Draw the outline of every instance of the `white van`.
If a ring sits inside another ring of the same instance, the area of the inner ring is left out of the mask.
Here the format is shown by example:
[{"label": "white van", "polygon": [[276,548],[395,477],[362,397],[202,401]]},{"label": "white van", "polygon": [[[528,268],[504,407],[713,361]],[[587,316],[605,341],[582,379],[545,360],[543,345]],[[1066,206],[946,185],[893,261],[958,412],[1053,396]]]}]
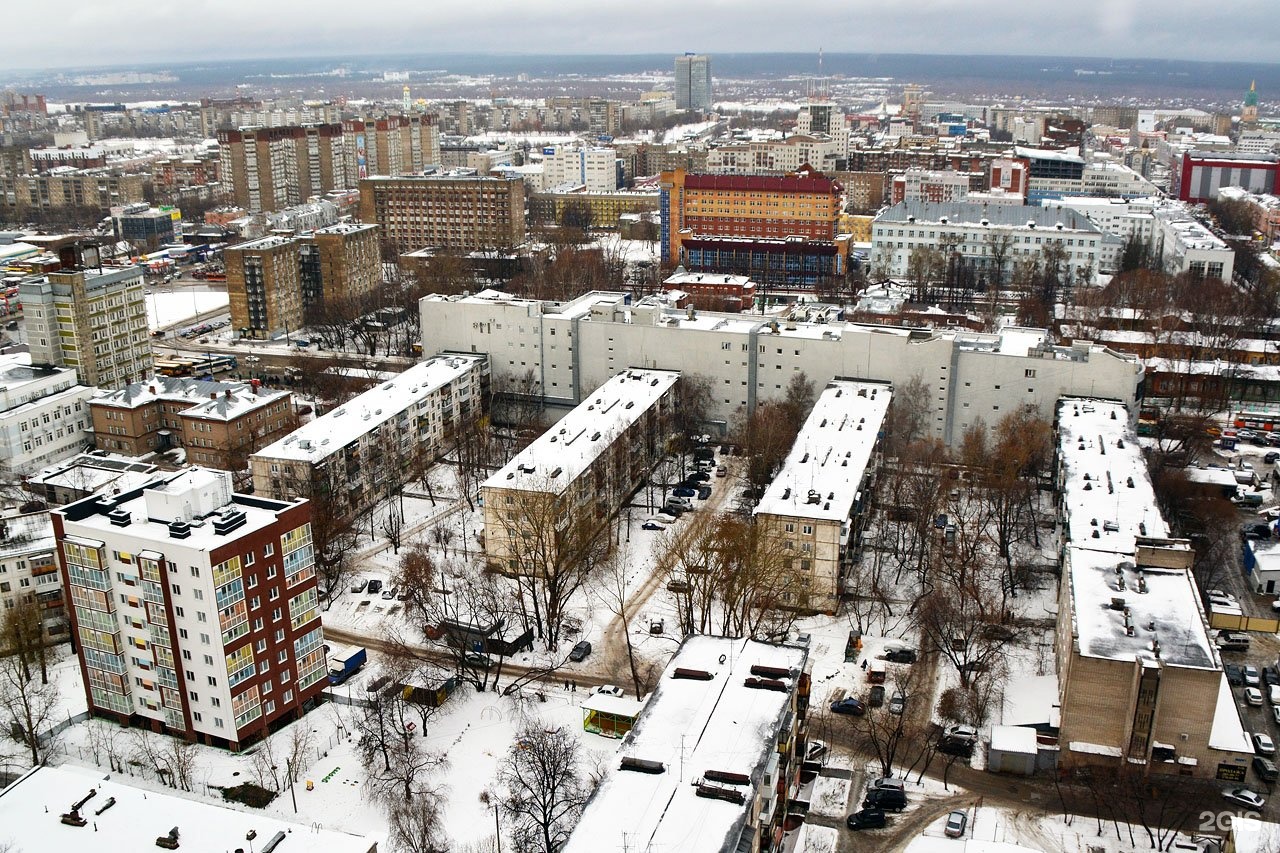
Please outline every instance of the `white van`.
[{"label": "white van", "polygon": [[1274,706],[1280,706],[1280,685],[1269,685],[1268,696],[1270,704]]}]

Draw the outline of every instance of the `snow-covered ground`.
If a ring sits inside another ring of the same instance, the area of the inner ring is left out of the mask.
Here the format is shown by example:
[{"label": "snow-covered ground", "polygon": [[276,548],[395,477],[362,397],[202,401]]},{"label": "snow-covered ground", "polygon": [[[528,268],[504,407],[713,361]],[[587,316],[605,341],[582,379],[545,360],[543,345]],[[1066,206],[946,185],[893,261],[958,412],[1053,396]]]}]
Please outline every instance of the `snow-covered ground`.
[{"label": "snow-covered ground", "polygon": [[227,292],[210,292],[187,290],[178,292],[154,291],[145,297],[149,328],[153,330],[175,324],[204,313],[221,309],[228,309],[229,299]]}]

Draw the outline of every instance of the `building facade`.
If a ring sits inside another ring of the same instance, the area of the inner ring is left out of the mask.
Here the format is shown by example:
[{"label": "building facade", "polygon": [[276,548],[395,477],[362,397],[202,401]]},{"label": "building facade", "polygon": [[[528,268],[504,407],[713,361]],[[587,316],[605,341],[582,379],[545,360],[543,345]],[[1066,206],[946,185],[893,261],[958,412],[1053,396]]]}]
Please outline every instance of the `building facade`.
[{"label": "building facade", "polygon": [[50,273],[44,278],[26,280],[19,285],[32,364],[75,367],[83,384],[104,387],[118,386],[150,374],[153,360],[146,311],[142,266],[118,268],[81,268]]},{"label": "building facade", "polygon": [[221,160],[220,175],[224,194],[236,205],[254,213],[277,210],[306,202],[312,197],[349,186],[345,142],[342,124],[331,123],[317,125],[224,129],[217,132]]},{"label": "building facade", "polygon": [[893,392],[890,385],[836,380],[820,394],[779,471],[754,509],[755,522],[771,537],[780,541],[791,556],[792,568],[798,581],[796,599],[782,604],[835,614],[845,590],[845,573],[860,549],[866,511],[880,462],[880,443]]},{"label": "building facade", "polygon": [[360,218],[362,222],[379,224],[384,257],[392,259],[404,253],[428,247],[436,247],[467,251],[511,249],[525,242],[525,188],[522,179],[473,176],[432,175],[411,177],[374,177],[360,181]]},{"label": "building facade", "polygon": [[310,708],[328,681],[310,531],[310,507],[305,501],[284,502],[232,493],[229,474],[193,467],[122,494],[88,498],[52,512],[60,566],[90,712],[127,725],[144,727],[235,750],[257,740],[282,721],[297,719]]},{"label": "building facade", "polygon": [[678,111],[689,111],[704,112],[709,111],[712,105],[712,90],[711,56],[687,53],[674,59],[674,69],[675,104]]},{"label": "building facade", "polygon": [[1189,151],[1182,154],[1180,165],[1175,169],[1173,177],[1173,193],[1179,200],[1194,203],[1206,203],[1216,198],[1219,190],[1225,187],[1239,187],[1252,193],[1275,194],[1280,188],[1280,156],[1272,154],[1232,153],[1220,151]]},{"label": "building facade", "polygon": [[488,393],[488,360],[477,356],[452,355],[433,357],[383,383],[254,453],[250,460],[255,494],[283,500],[325,493],[342,515],[354,515],[371,508],[444,451],[445,443],[455,430],[482,412]]},{"label": "building facade", "polygon": [[258,384],[157,376],[92,399],[89,404],[97,448],[129,456],[142,456],[175,448],[186,448],[186,462],[233,472],[247,469],[250,454],[293,431],[297,423],[291,391],[265,391]]},{"label": "building facade", "polygon": [[[552,561],[559,547],[582,547],[614,515],[665,452],[679,374],[671,371],[626,370],[605,382],[584,401],[489,478],[480,489],[484,504],[486,560],[503,571],[526,572],[531,562]],[[565,533],[566,542],[550,540],[549,525]]]},{"label": "building facade", "polygon": [[301,274],[297,245],[293,239],[279,236],[269,236],[225,248],[224,255],[232,328],[245,338],[269,339],[282,331],[297,330],[303,326],[303,304]]},{"label": "building facade", "polygon": [[48,512],[0,514],[0,622],[5,614],[22,603],[35,603],[39,610],[43,641],[48,642],[61,642],[68,639],[68,622],[56,555],[56,545],[51,518]]},{"label": "building facade", "polygon": [[543,150],[543,164],[542,189],[547,190],[569,187],[581,187],[591,193],[603,193],[616,191],[622,184],[621,167],[616,150],[610,147],[555,146]]},{"label": "building facade", "polygon": [[31,366],[29,353],[0,355],[0,456],[11,471],[17,474],[27,474],[72,456],[84,449],[92,441],[91,422],[88,404],[96,390],[79,384],[76,371],[65,367]]},{"label": "building facade", "polygon": [[1140,396],[1144,371],[1138,359],[1083,341],[1066,348],[1049,344],[1045,331],[1008,328],[998,334],[843,323],[817,311],[788,319],[678,310],[657,299],[634,300],[630,294],[594,291],[568,303],[540,302],[490,290],[467,296],[428,296],[419,303],[424,339],[445,350],[488,355],[494,383],[516,383],[531,375],[543,400],[551,406],[576,406],[612,377],[631,367],[666,370],[707,377],[714,389],[709,416],[725,422],[754,412],[759,403],[784,401],[786,385],[799,372],[822,387],[836,377],[906,384],[919,374],[931,387],[930,434],[948,444],[958,443],[965,429],[980,419],[987,424],[1020,405],[1030,404],[1051,419],[1057,399],[1064,394],[1104,393],[1131,402]]}]

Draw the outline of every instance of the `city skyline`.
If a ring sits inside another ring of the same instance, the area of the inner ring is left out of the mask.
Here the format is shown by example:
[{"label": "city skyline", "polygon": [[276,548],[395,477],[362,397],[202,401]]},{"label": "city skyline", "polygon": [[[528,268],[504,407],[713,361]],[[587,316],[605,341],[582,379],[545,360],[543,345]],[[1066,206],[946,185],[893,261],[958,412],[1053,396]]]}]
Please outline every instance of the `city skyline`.
[{"label": "city skyline", "polygon": [[[701,11],[666,0],[648,6],[642,21],[627,11],[571,0],[552,15],[499,2],[461,3],[451,0],[422,7],[399,0],[380,4],[378,16],[351,16],[350,7],[327,0],[307,4],[286,0],[266,8],[237,0],[193,12],[189,6],[161,8],[131,0],[106,5],[74,0],[65,5],[58,23],[59,43],[76,45],[73,52],[52,52],[36,41],[13,44],[0,61],[0,68],[29,70],[92,66],[113,67],[178,61],[316,57],[332,54],[461,51],[551,54],[742,53],[891,51],[912,54],[989,54],[1211,60],[1266,62],[1274,56],[1269,48],[1280,39],[1280,26],[1264,0],[1240,0],[1230,16],[1206,17],[1203,5],[1181,0],[1166,3],[1157,17],[1142,17],[1137,0],[1083,0],[1077,4],[1040,6],[1030,19],[1014,0],[927,0],[913,5],[909,18],[902,10],[857,0],[838,18],[817,3],[779,5],[754,2],[736,4],[730,18],[716,12],[716,3]],[[18,7],[10,15],[17,31],[45,24],[34,7]],[[303,14],[307,17],[306,39],[291,39]],[[823,20],[820,32],[806,24]]]}]

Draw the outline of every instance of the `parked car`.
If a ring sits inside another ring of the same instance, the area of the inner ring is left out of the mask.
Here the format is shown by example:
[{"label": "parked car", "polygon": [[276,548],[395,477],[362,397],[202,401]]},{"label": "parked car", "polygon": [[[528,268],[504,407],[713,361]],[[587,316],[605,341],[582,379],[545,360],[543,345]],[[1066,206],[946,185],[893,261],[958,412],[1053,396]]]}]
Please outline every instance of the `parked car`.
[{"label": "parked car", "polygon": [[1252,737],[1255,752],[1260,755],[1270,756],[1275,755],[1276,751],[1274,741],[1265,733],[1259,732],[1253,734]]},{"label": "parked car", "polygon": [[906,696],[901,693],[895,693],[888,703],[888,710],[891,714],[899,715],[904,714],[906,702]]},{"label": "parked car", "polygon": [[641,526],[643,530],[656,531],[665,530],[665,525],[650,520],[643,523]]},{"label": "parked car", "polygon": [[709,499],[712,493],[711,487],[707,485],[703,485],[698,488],[697,493],[697,498],[704,501]]},{"label": "parked car", "polygon": [[944,832],[947,837],[954,838],[960,838],[964,835],[967,825],[967,812],[960,810],[950,812],[946,821]]},{"label": "parked car", "polygon": [[487,655],[476,652],[469,652],[464,655],[463,661],[466,665],[474,668],[485,669],[491,666],[492,662]]},{"label": "parked car", "polygon": [[1277,725],[1280,726],[1280,705],[1273,705],[1271,709],[1272,711],[1273,717]]},{"label": "parked car", "polygon": [[690,481],[705,482],[711,479],[711,475],[705,471],[695,471],[689,475],[686,479]]},{"label": "parked car", "polygon": [[697,493],[696,489],[689,487],[685,487],[678,487],[672,490],[672,495],[679,497],[684,497],[689,498],[694,497]]},{"label": "parked car", "polygon": [[1229,684],[1233,686],[1239,686],[1244,684],[1243,674],[1240,665],[1236,664],[1225,664],[1224,670]]},{"label": "parked car", "polygon": [[[1270,451],[1263,455],[1263,462],[1266,464],[1272,464],[1279,460],[1280,460],[1280,452]],[[1267,442],[1270,443],[1270,438]]]},{"label": "parked car", "polygon": [[867,791],[863,803],[863,808],[875,808],[901,812],[907,805],[907,798],[904,791],[892,789],[872,789]]},{"label": "parked car", "polygon": [[943,738],[949,740],[971,744],[976,744],[979,738],[976,728],[965,725],[951,725],[946,728],[943,733]]},{"label": "parked car", "polygon": [[886,827],[887,821],[884,810],[877,808],[864,808],[849,815],[846,822],[847,826],[850,830],[872,829]]},{"label": "parked car", "polygon": [[383,581],[378,579],[371,579],[368,581],[367,592],[370,594],[375,594],[380,592],[383,588]]},{"label": "parked car", "polygon": [[1271,527],[1267,523],[1254,522],[1243,525],[1241,529],[1240,534],[1243,539],[1270,539],[1272,535]]},{"label": "parked car", "polygon": [[1280,771],[1272,760],[1262,756],[1255,756],[1252,760],[1252,766],[1256,775],[1265,782],[1275,782],[1280,775]]},{"label": "parked car", "polygon": [[911,664],[917,661],[917,654],[915,650],[907,647],[892,647],[887,649],[884,655],[885,660],[891,662]]},{"label": "parked car", "polygon": [[382,599],[391,600],[395,598],[397,593],[396,588],[392,586],[384,588],[381,595]]},{"label": "parked car", "polygon": [[944,754],[949,755],[966,758],[972,757],[974,747],[973,743],[954,740],[944,738],[939,741],[938,746],[938,751]]},{"label": "parked car", "polygon": [[828,746],[824,741],[817,739],[812,739],[807,742],[805,753],[805,760],[810,761],[815,761],[821,758],[828,750]]},{"label": "parked car", "polygon": [[1239,603],[1235,596],[1221,589],[1209,589],[1206,593],[1207,596],[1211,598],[1220,598],[1235,603]]},{"label": "parked car", "polygon": [[882,777],[872,780],[868,785],[868,790],[886,790],[893,789],[905,792],[905,784],[904,780],[890,777]]},{"label": "parked car", "polygon": [[369,579],[359,578],[351,585],[351,593],[359,593],[364,592],[369,583]]},{"label": "parked car", "polygon": [[1259,434],[1253,430],[1247,429],[1239,429],[1236,433],[1237,440],[1241,441],[1254,442],[1259,439]]},{"label": "parked car", "polygon": [[1242,670],[1245,686],[1257,687],[1260,686],[1260,675],[1258,669],[1252,665],[1243,665]]},{"label": "parked car", "polygon": [[1266,685],[1271,686],[1280,685],[1280,670],[1273,666],[1265,666],[1262,670],[1262,675],[1263,681]]},{"label": "parked car", "polygon": [[877,684],[871,686],[868,698],[868,704],[872,707],[878,707],[883,706],[885,694],[885,685]]},{"label": "parked car", "polygon": [[719,465],[715,470],[715,476],[718,478],[722,478],[727,476],[727,469],[725,465]]},{"label": "parked car", "polygon": [[865,705],[861,701],[854,697],[846,697],[830,704],[830,709],[833,713],[860,716],[864,715],[866,711]]},{"label": "parked car", "polygon": [[584,640],[577,643],[570,652],[569,660],[575,662],[581,662],[592,652],[592,646],[590,642]]},{"label": "parked car", "polygon": [[1259,688],[1255,687],[1246,687],[1244,691],[1245,702],[1250,706],[1261,707],[1263,703],[1263,697]]},{"label": "parked car", "polygon": [[687,497],[673,495],[666,500],[666,506],[676,506],[687,511],[688,510],[692,509],[692,501]]},{"label": "parked car", "polygon": [[622,697],[625,695],[625,691],[619,686],[606,684],[596,688],[595,693],[608,695],[616,697]]},{"label": "parked car", "polygon": [[1259,811],[1265,806],[1265,799],[1251,789],[1243,787],[1238,787],[1224,790],[1222,794],[1224,799],[1252,810]]}]

